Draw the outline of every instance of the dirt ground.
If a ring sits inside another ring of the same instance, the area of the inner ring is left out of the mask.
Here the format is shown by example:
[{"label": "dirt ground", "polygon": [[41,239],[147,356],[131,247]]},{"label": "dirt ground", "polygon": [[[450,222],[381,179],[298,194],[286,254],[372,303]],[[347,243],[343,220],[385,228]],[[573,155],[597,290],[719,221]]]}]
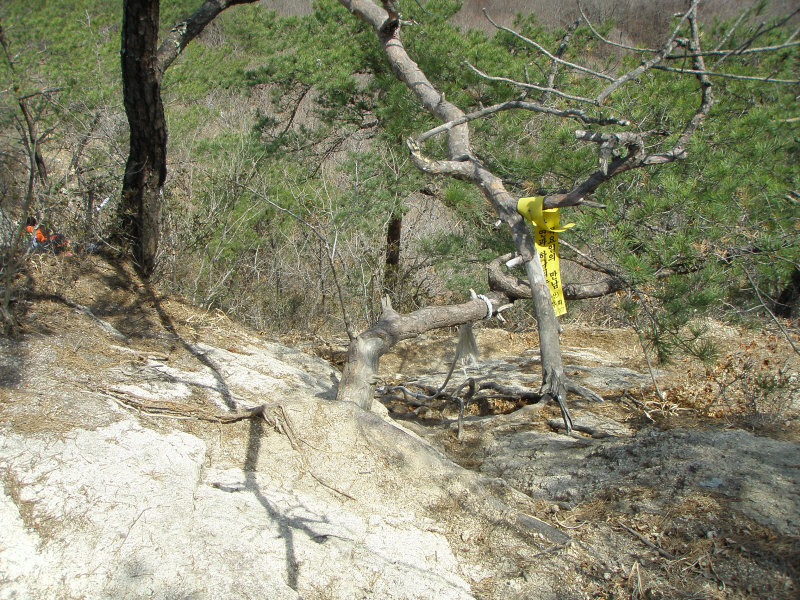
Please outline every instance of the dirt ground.
[{"label": "dirt ground", "polygon": [[[603,377],[586,383],[605,397],[603,404],[570,398],[576,430],[567,438],[556,406],[536,410],[522,402],[491,398],[475,401],[467,409],[461,440],[456,434],[457,403],[439,403],[440,410],[419,407],[407,397],[389,393],[383,400],[394,415],[439,446],[460,465],[503,479],[541,503],[540,516],[569,532],[573,539],[602,554],[604,570],[591,563],[574,567],[591,598],[795,598],[800,597],[800,449],[800,395],[796,381],[799,362],[779,330],[748,331],[718,323],[708,323],[721,358],[709,366],[686,358],[654,369],[659,395],[634,331],[570,326],[561,335],[567,372],[581,383],[592,369],[602,369]],[[504,382],[536,388],[538,359],[536,332],[515,333],[484,328],[476,333],[481,360],[490,368],[472,367],[454,373],[452,389],[468,376],[480,382],[499,372]],[[456,345],[453,336],[438,334],[425,341],[405,344],[383,362],[387,384],[414,380],[429,392],[444,378]],[[736,377],[751,386],[775,364],[793,376],[780,399],[756,405],[730,383]],[[516,370],[501,368],[497,361],[516,363]],[[728,384],[727,400],[719,393]],[[514,418],[527,410],[527,419]]]},{"label": "dirt ground", "polygon": [[[553,598],[800,598],[800,397],[797,392],[798,359],[778,328],[745,330],[714,322],[707,325],[720,350],[718,361],[707,366],[684,358],[649,370],[636,335],[632,330],[589,327],[574,323],[566,326],[561,339],[567,375],[604,396],[604,403],[569,397],[576,430],[566,436],[558,409],[488,389],[478,391],[466,404],[459,436],[458,403],[441,399],[422,402],[408,393],[437,389],[447,372],[456,346],[452,332],[435,333],[400,345],[381,361],[381,400],[390,416],[470,471],[523,493],[535,516],[571,537],[571,550],[559,546],[532,553],[523,546],[504,545],[503,565],[472,581],[472,594],[479,598],[528,598],[540,572],[549,572],[550,586],[563,577],[564,593],[554,590]],[[137,280],[128,269],[100,260],[66,262],[41,256],[30,268],[32,293],[25,301],[22,336],[50,336],[61,341],[58,372],[35,374],[34,387],[47,381],[86,378],[103,369],[132,368],[116,351],[105,352],[107,364],[82,362],[80,348],[98,348],[119,333],[136,360],[145,362],[181,352],[172,334],[179,328],[182,338],[214,344],[234,355],[247,353],[246,340],[223,314],[202,311],[161,295]],[[468,380],[498,383],[517,390],[535,390],[540,376],[536,331],[511,332],[486,326],[477,329],[479,363],[456,368],[447,390],[452,391]],[[446,530],[458,562],[492,564],[498,562],[497,531],[490,527]],[[58,414],[46,423],[14,415],[16,431],[59,431]],[[79,320],[92,319],[107,335],[58,336]],[[21,386],[19,372],[4,367],[0,374],[5,395]],[[195,409],[215,412],[221,409],[198,394]],[[86,414],[87,427],[97,427],[96,415]],[[330,357],[337,353],[328,345],[317,352]],[[442,514],[453,509],[442,504]]]}]

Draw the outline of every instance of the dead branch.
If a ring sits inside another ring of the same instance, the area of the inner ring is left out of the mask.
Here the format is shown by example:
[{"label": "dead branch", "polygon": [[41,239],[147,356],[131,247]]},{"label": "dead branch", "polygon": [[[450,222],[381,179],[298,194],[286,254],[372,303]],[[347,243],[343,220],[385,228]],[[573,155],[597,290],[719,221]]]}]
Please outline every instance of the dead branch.
[{"label": "dead branch", "polygon": [[696,11],[698,0],[693,0],[689,9],[681,18],[671,34],[660,50],[656,55],[649,60],[643,61],[641,65],[617,78],[603,90],[599,94],[596,99],[598,104],[603,104],[606,98],[617,89],[629,81],[635,79],[657,64],[663,61],[677,45],[676,39],[685,21]]},{"label": "dead branch", "polygon": [[589,28],[594,36],[604,43],[610,46],[632,51],[640,52],[657,53],[658,49],[641,48],[618,43],[607,39],[598,32],[591,21],[586,15],[583,9],[583,7],[580,1],[577,1],[578,8],[582,18],[585,23]]},{"label": "dead branch", "polygon": [[[754,48],[723,50],[704,50],[695,54],[706,57],[719,56],[726,58],[730,56],[738,56],[757,53],[767,53],[795,46],[800,45],[800,41],[792,41],[792,39],[798,35],[799,29],[792,33],[786,41],[780,44],[769,46]],[[666,60],[685,60],[689,55],[677,54],[665,57]],[[715,64],[717,64],[721,61],[716,61]]]},{"label": "dead branch", "polygon": [[[500,25],[493,20],[489,15],[487,9],[483,8],[482,11],[484,15],[495,28],[506,32],[514,36],[537,49],[554,63],[568,67],[591,75],[600,78],[612,81],[615,79],[603,73],[598,72],[581,65],[564,60],[560,56],[558,52],[554,54],[549,52],[543,47],[534,41],[509,28]],[[574,31],[574,23],[572,27]]]},{"label": "dead branch", "polygon": [[205,0],[203,4],[186,20],[175,25],[163,40],[157,51],[158,69],[162,75],[188,44],[218,15],[232,5],[253,3],[257,0]]},{"label": "dead branch", "polygon": [[551,93],[558,96],[566,99],[590,104],[599,106],[598,100],[596,99],[568,94],[556,88],[548,87],[524,82],[520,82],[506,77],[489,75],[468,62],[463,63],[474,72],[481,77],[489,81],[504,82],[521,88]]},{"label": "dead branch", "polygon": [[676,560],[676,557],[671,554],[657,545],[651,542],[639,533],[623,524],[619,519],[617,522],[617,524],[628,532],[633,535],[643,543],[650,548],[656,551],[663,557],[669,560]]},{"label": "dead branch", "polygon": [[[703,75],[711,77],[716,77],[740,80],[757,81],[767,83],[794,84],[800,83],[800,80],[794,80],[778,79],[770,77],[746,76],[720,72],[708,71],[709,70],[702,71],[694,69],[676,68],[663,65],[654,65],[654,69],[682,74],[697,75]],[[703,56],[702,52],[699,56]]]},{"label": "dead branch", "polygon": [[[784,25],[800,11],[798,8],[783,19],[767,29],[762,29],[763,23],[758,27],[756,32],[746,41],[737,48],[727,50],[715,61],[713,67],[726,60],[729,56],[770,51],[779,49],[793,45],[797,43],[792,41],[800,32],[800,28],[796,29],[787,39],[784,43],[772,48],[750,48],[750,46],[757,38],[774,29]],[[722,40],[715,50],[719,52],[723,45],[730,37],[734,33],[744,16],[750,12],[750,8],[748,11],[743,12],[739,19]]]},{"label": "dead branch", "polygon": [[540,102],[517,99],[486,107],[435,127],[413,138],[417,145],[434,136],[447,131],[456,126],[464,124],[502,111],[520,109],[565,118],[572,118],[587,124],[601,125],[611,125],[630,126],[630,120],[614,117],[593,117],[578,109],[573,108],[559,109],[547,106]]},{"label": "dead branch", "polygon": [[[577,19],[567,27],[564,35],[555,53],[555,57],[560,59],[566,51],[570,40],[575,30],[581,22]],[[555,87],[555,81],[559,71],[559,63],[554,58],[551,62],[550,68],[547,79],[547,87],[551,88]],[[548,99],[549,93],[544,91],[540,97],[540,102],[544,103]]]}]

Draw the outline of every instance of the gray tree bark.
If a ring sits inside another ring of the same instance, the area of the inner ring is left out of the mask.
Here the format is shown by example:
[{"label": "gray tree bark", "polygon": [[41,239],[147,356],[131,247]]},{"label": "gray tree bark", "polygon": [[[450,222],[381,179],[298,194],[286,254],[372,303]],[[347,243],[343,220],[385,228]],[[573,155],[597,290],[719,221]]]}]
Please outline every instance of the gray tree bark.
[{"label": "gray tree bark", "polygon": [[[423,157],[414,144],[410,144],[413,159],[417,167],[426,172],[434,174],[446,173],[452,176],[469,181],[478,187],[510,230],[518,253],[523,259],[531,287],[535,314],[538,323],[543,370],[542,395],[557,400],[562,407],[566,399],[566,384],[560,350],[559,329],[541,263],[527,225],[516,209],[517,201],[506,189],[501,179],[489,171],[474,155],[471,148],[468,125],[464,123],[447,128],[448,161],[430,161]],[[399,28],[398,16],[392,7],[392,3],[384,1],[382,7],[370,0],[340,0],[341,4],[372,27],[382,46],[392,71],[416,96],[422,107],[445,123],[459,120],[466,115],[463,111],[446,100],[407,53],[398,34]],[[360,335],[351,345],[353,359],[363,354],[358,348],[352,349],[352,345],[359,343]],[[343,376],[343,385],[352,385],[350,381]],[[339,395],[349,396],[349,391]],[[363,348],[369,355],[370,348]]]},{"label": "gray tree bark", "polygon": [[[481,298],[457,305],[424,308],[405,315],[396,312],[386,298],[382,303],[382,314],[378,322],[351,341],[348,350],[347,360],[344,368],[337,395],[337,400],[354,402],[367,411],[372,405],[380,358],[399,341],[410,339],[430,330],[477,321],[486,317],[488,312],[487,304]],[[501,292],[492,292],[486,295],[495,307],[511,302],[508,296]]]}]

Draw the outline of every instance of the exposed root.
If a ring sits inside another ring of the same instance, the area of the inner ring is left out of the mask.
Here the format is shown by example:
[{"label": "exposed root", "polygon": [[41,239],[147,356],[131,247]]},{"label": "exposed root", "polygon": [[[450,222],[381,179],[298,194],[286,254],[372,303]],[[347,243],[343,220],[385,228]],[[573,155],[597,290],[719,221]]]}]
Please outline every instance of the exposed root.
[{"label": "exposed root", "polygon": [[153,403],[133,394],[116,389],[106,389],[104,394],[124,406],[148,415],[155,416],[197,420],[207,422],[227,424],[255,418],[262,418],[277,432],[286,436],[292,448],[299,454],[305,470],[314,480],[324,487],[351,500],[356,500],[352,496],[338,489],[325,481],[312,470],[301,445],[302,440],[296,434],[283,406],[277,403],[265,404],[231,413],[210,414],[194,406],[182,403],[170,402]]},{"label": "exposed root", "polygon": [[59,302],[74,309],[90,318],[96,324],[107,333],[113,337],[121,341],[128,342],[129,338],[105,321],[98,317],[87,307],[71,301],[59,294],[51,293],[46,294],[34,293],[30,297],[42,300],[47,300]]},{"label": "exposed root", "polygon": [[[618,437],[614,435],[597,428],[585,425],[572,423],[572,430],[588,434],[593,438],[597,439],[611,437]],[[564,423],[556,419],[552,419],[547,421],[548,426],[555,430],[564,429]]]},{"label": "exposed root", "polygon": [[592,390],[576,383],[570,380],[567,380],[566,385],[568,391],[577,395],[587,400],[597,402],[604,402],[604,398]]},{"label": "exposed root", "polygon": [[263,417],[271,426],[275,426],[274,420],[270,420],[267,410],[277,405],[262,405],[236,412],[211,414],[194,405],[171,401],[154,403],[138,395],[114,388],[106,388],[102,393],[122,405],[147,415],[183,419],[189,419],[217,423],[232,423],[256,417]]}]

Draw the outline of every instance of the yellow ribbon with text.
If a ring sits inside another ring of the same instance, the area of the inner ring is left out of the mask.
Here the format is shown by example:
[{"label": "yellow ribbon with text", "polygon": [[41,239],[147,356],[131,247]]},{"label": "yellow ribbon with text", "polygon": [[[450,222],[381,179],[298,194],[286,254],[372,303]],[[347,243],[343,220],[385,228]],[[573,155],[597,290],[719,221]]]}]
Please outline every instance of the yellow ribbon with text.
[{"label": "yellow ribbon with text", "polygon": [[563,294],[560,271],[558,249],[558,233],[573,227],[575,223],[569,223],[560,228],[558,209],[543,209],[544,196],[533,196],[535,197],[519,198],[517,210],[525,219],[534,225],[535,231],[534,239],[537,250],[540,256],[541,263],[550,292],[555,315],[559,316],[566,313],[566,306]]}]

